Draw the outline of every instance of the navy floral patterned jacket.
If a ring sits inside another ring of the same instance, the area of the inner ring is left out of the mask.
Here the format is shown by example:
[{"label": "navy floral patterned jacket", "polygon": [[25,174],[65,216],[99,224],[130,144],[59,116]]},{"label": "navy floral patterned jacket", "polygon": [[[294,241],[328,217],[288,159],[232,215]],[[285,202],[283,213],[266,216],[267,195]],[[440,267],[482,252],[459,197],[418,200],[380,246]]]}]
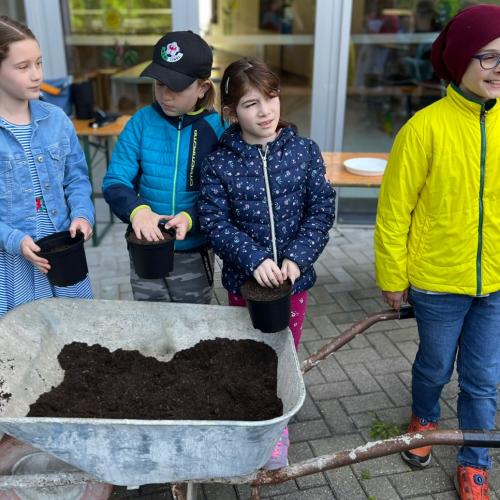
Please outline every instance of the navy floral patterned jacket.
[{"label": "navy floral patterned jacket", "polygon": [[267,144],[265,150],[259,145],[251,145],[242,140],[239,125],[233,125],[222,136],[218,149],[206,156],[202,166],[199,205],[200,225],[207,235],[214,251],[223,259],[222,284],[230,292],[240,294],[240,287],[266,258],[272,258],[276,252],[279,267],[285,257],[293,261],[300,267],[301,277],[295,282],[293,293],[308,289],[315,283],[316,276],[313,266],[328,241],[330,229],[334,222],[335,192],[325,177],[325,169],[320,149],[312,140],[298,136],[291,127],[283,128],[273,142]]}]

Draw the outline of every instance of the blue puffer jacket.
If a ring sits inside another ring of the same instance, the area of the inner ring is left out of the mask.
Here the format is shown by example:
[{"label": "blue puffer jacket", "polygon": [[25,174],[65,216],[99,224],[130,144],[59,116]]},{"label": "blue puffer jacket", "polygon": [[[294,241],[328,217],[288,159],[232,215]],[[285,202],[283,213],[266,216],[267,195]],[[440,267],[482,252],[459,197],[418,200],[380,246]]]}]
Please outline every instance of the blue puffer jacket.
[{"label": "blue puffer jacket", "polygon": [[[266,258],[274,258],[272,235],[274,231],[278,263],[280,267],[284,258],[294,261],[300,267],[301,275],[294,285],[293,293],[311,288],[316,278],[313,266],[328,241],[328,233],[334,221],[334,208],[335,192],[325,178],[325,169],[320,149],[312,140],[297,136],[291,128],[283,128],[277,138],[263,150],[260,145],[249,145],[241,138],[239,125],[234,125],[223,135],[219,149],[207,156],[203,164],[200,190],[199,211],[200,223],[216,253],[223,259],[222,283],[229,292],[240,293],[240,286]],[[269,182],[270,199],[266,192],[266,175]]]},{"label": "blue puffer jacket", "polygon": [[134,209],[140,205],[149,205],[154,212],[165,215],[171,215],[184,211],[189,214],[193,222],[193,226],[184,240],[176,242],[176,250],[187,250],[197,248],[206,244],[206,239],[199,229],[197,210],[197,204],[201,164],[205,156],[214,150],[224,129],[221,124],[220,117],[215,111],[202,110],[177,117],[167,117],[156,102],[136,112],[129,121],[117,141],[109,167],[103,181],[103,194],[115,214],[125,222],[130,222],[130,215]]}]

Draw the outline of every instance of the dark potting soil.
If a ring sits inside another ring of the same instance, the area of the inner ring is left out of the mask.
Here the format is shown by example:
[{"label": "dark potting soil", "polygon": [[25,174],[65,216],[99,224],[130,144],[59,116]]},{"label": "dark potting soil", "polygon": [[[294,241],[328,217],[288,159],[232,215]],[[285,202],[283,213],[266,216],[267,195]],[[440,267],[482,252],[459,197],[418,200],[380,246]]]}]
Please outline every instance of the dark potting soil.
[{"label": "dark potting soil", "polygon": [[251,278],[242,285],[241,290],[242,296],[246,299],[257,301],[271,301],[276,300],[290,293],[292,286],[290,280],[286,280],[283,284],[278,287],[272,288],[260,286],[254,278]]},{"label": "dark potting soil", "polygon": [[152,357],[145,357],[137,351],[116,350],[112,352],[101,346],[74,342],[63,347],[57,359],[65,372],[63,381],[59,386],[42,395],[30,408],[28,416],[132,419],[217,420],[243,420],[252,421],[272,419],[283,414],[282,402],[277,396],[277,354],[267,344],[250,340],[217,339],[200,341],[193,347],[179,352],[168,362],[162,362]]},{"label": "dark potting soil", "polygon": [[171,229],[166,230],[162,229],[161,231],[163,238],[157,241],[149,241],[144,238],[142,239],[138,238],[132,230],[127,236],[127,241],[134,244],[141,245],[152,245],[161,244],[170,241],[175,240],[175,230]]}]

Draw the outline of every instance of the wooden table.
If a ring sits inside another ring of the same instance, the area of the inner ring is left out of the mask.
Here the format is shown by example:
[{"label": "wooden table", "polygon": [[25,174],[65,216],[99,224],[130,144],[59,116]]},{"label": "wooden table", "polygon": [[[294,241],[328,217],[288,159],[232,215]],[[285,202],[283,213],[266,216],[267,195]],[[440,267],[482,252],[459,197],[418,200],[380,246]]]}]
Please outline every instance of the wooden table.
[{"label": "wooden table", "polygon": [[[92,187],[92,201],[94,202],[96,198],[103,198],[102,192],[95,190],[93,175],[93,162],[98,152],[103,152],[106,160],[106,169],[109,165],[110,151],[112,148],[112,141],[117,138],[130,118],[130,115],[122,115],[113,122],[98,128],[91,128],[90,123],[94,120],[84,120],[72,119],[78,137],[80,138],[88,166],[89,172],[89,177]],[[97,220],[94,225],[92,239],[93,246],[97,246],[110,228],[113,221],[113,213],[109,208],[109,219],[105,224],[104,229],[98,235]],[[91,146],[93,149],[93,154],[91,151]]]},{"label": "wooden table", "polygon": [[368,157],[386,159],[388,158],[388,153],[366,153],[344,152],[324,152],[323,157],[325,162],[327,179],[332,183],[334,187],[380,187],[383,175],[375,176],[365,176],[352,174],[345,169],[344,165],[344,161],[353,158]]},{"label": "wooden table", "polygon": [[[387,159],[389,153],[368,153],[346,152],[324,152],[323,157],[325,162],[326,172],[326,176],[335,188],[344,187],[365,188],[376,187],[380,187],[382,181],[383,175],[373,176],[365,176],[352,174],[345,169],[344,165],[344,161],[352,158],[369,157]],[[335,203],[336,225],[338,218],[339,193],[337,192]]]}]

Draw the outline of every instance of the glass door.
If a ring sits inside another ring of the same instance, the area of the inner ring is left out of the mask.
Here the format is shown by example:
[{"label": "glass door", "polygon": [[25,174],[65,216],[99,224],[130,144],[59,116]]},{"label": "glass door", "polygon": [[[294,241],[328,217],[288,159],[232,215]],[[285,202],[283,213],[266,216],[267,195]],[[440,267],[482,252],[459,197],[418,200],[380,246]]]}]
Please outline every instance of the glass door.
[{"label": "glass door", "polygon": [[214,49],[214,79],[217,85],[226,66],[230,63],[244,56],[260,57],[280,75],[282,85],[281,96],[283,118],[296,124],[301,135],[310,135],[312,81],[314,48],[315,12],[315,2],[310,0],[249,0],[244,2],[239,0],[200,0],[200,16],[201,34]]},{"label": "glass door", "polygon": [[[430,57],[431,45],[449,19],[461,9],[472,3],[468,0],[352,0],[351,32],[349,46],[349,61],[347,73],[346,100],[342,139],[342,151],[365,152],[389,152],[398,131],[415,112],[442,97],[445,91],[440,81],[433,73]],[[378,189],[341,188],[338,218],[339,223],[373,223],[375,218]],[[499,0],[482,3],[500,4]]]},{"label": "glass door", "polygon": [[69,71],[75,78],[91,79],[94,83],[96,104],[99,108],[131,114],[140,107],[150,103],[152,99],[151,83],[147,80],[140,78],[140,72],[150,62],[152,48],[161,36],[172,29],[172,9],[170,0],[62,0],[66,47],[68,55]]},{"label": "glass door", "polygon": [[[458,11],[474,2],[467,0],[353,0],[350,43],[346,108],[342,149],[346,151],[388,152],[399,129],[415,112],[440,98],[445,91],[433,73],[430,58],[431,45],[443,27]],[[500,4],[499,0],[482,2]]]}]

